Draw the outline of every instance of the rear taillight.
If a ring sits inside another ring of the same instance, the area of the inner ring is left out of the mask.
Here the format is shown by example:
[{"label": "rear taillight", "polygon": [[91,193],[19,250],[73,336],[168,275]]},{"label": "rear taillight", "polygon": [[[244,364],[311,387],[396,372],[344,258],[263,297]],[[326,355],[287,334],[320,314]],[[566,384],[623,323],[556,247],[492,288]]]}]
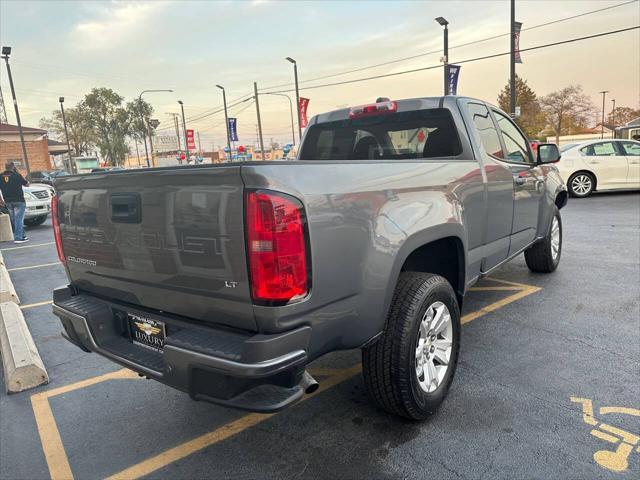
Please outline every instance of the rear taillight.
[{"label": "rear taillight", "polygon": [[304,296],[309,292],[309,270],[305,234],[305,218],[303,206],[299,200],[286,194],[263,191],[247,192],[246,202],[247,244],[250,276],[253,300],[262,303],[285,303]]},{"label": "rear taillight", "polygon": [[371,116],[389,113],[393,113],[397,111],[397,103],[394,101],[384,101],[376,103],[352,107],[350,109],[349,118],[355,118]]},{"label": "rear taillight", "polygon": [[51,211],[53,228],[56,247],[59,259],[61,263],[66,264],[66,261],[62,245],[60,229],[59,220],[58,199],[58,195],[53,195],[51,202]]}]

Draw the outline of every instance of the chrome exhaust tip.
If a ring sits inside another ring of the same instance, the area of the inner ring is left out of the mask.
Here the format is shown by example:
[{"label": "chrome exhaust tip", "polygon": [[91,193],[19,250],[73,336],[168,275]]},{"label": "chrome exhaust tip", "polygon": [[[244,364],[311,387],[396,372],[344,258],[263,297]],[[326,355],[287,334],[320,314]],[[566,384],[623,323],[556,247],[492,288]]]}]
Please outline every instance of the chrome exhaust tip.
[{"label": "chrome exhaust tip", "polygon": [[311,394],[315,392],[319,387],[319,383],[305,370],[302,377],[300,384],[306,394]]}]

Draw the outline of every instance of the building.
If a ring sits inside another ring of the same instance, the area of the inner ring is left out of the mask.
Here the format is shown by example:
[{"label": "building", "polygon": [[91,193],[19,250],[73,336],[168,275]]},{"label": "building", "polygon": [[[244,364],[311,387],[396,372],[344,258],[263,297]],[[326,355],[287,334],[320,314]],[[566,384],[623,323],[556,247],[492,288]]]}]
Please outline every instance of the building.
[{"label": "building", "polygon": [[639,117],[632,120],[623,126],[617,127],[616,126],[615,133],[616,138],[629,139],[640,140],[640,117]]},{"label": "building", "polygon": [[[49,145],[46,130],[29,127],[22,127],[30,168],[31,171],[45,171],[52,170],[53,166],[49,154]],[[18,167],[21,173],[26,174],[26,167],[23,160],[23,155],[18,126],[5,123],[0,123],[0,169],[4,169],[4,164],[8,161],[13,161]]]},{"label": "building", "polygon": [[[614,138],[614,131],[612,126],[605,123],[603,129],[599,122],[595,127],[582,129],[572,134],[562,135],[558,137],[558,145],[561,146],[566,144],[583,142],[603,138],[607,139]],[[551,136],[547,136],[545,140],[549,143],[555,143],[556,139],[555,135]]]}]

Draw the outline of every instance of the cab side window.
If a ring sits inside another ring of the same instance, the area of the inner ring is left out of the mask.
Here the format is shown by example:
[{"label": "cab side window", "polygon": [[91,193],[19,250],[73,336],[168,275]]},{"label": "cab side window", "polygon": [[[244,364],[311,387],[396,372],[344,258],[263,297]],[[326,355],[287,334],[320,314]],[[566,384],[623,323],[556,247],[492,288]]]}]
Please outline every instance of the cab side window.
[{"label": "cab side window", "polygon": [[503,137],[504,142],[507,150],[507,160],[512,162],[523,163],[533,163],[533,159],[529,151],[528,141],[522,134],[519,129],[515,126],[511,120],[500,112],[494,110],[494,114]]},{"label": "cab side window", "polygon": [[487,154],[500,159],[504,159],[504,155],[498,132],[495,127],[488,110],[484,105],[475,103],[468,103],[468,109],[477,130],[481,138],[482,144]]}]

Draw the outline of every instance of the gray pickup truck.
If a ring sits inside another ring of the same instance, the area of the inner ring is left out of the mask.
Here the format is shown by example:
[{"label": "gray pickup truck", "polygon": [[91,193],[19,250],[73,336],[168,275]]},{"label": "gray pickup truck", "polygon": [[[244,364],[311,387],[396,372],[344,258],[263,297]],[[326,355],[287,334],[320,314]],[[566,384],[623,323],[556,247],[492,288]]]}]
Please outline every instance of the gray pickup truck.
[{"label": "gray pickup truck", "polygon": [[388,412],[414,419],[424,419],[442,402],[452,382],[460,347],[460,311],[466,291],[480,278],[524,251],[527,266],[535,272],[553,272],[561,260],[562,225],[559,211],[567,202],[567,191],[553,163],[561,158],[555,144],[541,144],[535,158],[525,136],[506,114],[481,100],[451,96],[394,101],[379,98],[376,103],[319,114],[310,121],[296,161],[235,163],[123,171],[64,177],[56,181],[57,196],[52,205],[56,244],[70,284],[53,292],[53,310],[62,322],[65,337],[85,351],[93,351],[150,378],[188,393],[191,398],[252,411],[273,412],[292,404],[319,386],[306,370],[307,364],[330,351],[361,348],[365,383],[373,399]]}]

